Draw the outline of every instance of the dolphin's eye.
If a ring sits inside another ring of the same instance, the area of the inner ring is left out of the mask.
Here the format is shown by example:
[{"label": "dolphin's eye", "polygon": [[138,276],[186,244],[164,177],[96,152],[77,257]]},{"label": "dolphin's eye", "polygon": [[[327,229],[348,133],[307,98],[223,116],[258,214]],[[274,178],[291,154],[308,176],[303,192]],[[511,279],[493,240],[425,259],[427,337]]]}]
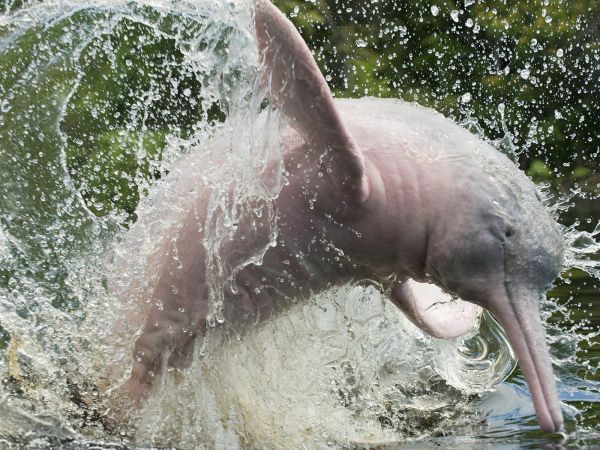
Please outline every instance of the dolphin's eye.
[{"label": "dolphin's eye", "polygon": [[511,228],[507,228],[504,234],[506,238],[509,238],[513,236],[514,234],[514,230]]}]

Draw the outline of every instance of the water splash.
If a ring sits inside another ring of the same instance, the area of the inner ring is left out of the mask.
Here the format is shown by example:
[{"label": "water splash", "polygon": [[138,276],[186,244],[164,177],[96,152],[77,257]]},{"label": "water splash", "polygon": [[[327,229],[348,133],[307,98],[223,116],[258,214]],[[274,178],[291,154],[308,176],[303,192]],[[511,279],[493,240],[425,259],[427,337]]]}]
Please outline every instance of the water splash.
[{"label": "water splash", "polygon": [[481,392],[504,381],[516,368],[517,360],[515,355],[502,328],[489,312],[483,311],[479,329],[471,336],[462,337],[456,342],[440,342],[435,353],[434,360],[438,373],[451,385],[464,392]]},{"label": "water splash", "polygon": [[[235,329],[215,326],[222,321],[222,292],[244,265],[258,262],[276,236],[272,201],[283,184],[277,114],[267,110],[259,119],[262,97],[255,87],[256,57],[249,6],[240,2],[97,1],[85,6],[69,1],[26,5],[0,20],[0,252],[0,438],[45,442],[115,440],[98,399],[103,383],[123,376],[129,356],[126,336],[109,335],[109,325],[122,321],[128,306],[107,292],[110,285],[143,290],[144,286],[130,286],[152,270],[153,236],[178,224],[178,193],[170,191],[170,181],[181,175],[179,164],[191,155],[200,169],[197,177],[212,188],[204,244],[208,251],[208,275],[214,330],[209,333],[189,373],[169,372],[146,407],[134,418],[130,438],[139,444],[190,447],[200,443],[231,448],[267,442],[277,446],[372,444],[480,426],[479,416],[466,392],[485,390],[505,378],[515,362],[494,321],[485,314],[480,334],[451,342],[436,341],[422,335],[373,288],[344,288],[300,305],[242,338]],[[264,226],[264,242],[243,260],[226,267],[222,253],[243,220]],[[159,201],[166,207],[155,216],[146,217],[136,253],[120,247],[124,231],[134,220],[139,198],[142,212]],[[592,261],[597,230],[581,241],[573,240],[576,256]]]},{"label": "water splash", "polygon": [[587,273],[596,279],[600,279],[600,221],[596,226],[593,231],[587,232],[579,229],[580,223],[576,221],[574,224],[566,228],[565,232],[567,252],[565,266],[579,269]]}]

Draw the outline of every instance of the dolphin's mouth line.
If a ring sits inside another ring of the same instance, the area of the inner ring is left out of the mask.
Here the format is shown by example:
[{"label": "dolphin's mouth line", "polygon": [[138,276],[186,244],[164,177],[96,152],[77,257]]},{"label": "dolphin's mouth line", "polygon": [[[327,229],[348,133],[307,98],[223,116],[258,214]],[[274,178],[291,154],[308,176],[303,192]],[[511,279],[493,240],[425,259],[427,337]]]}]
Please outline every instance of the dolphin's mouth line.
[{"label": "dolphin's mouth line", "polygon": [[[556,406],[553,401],[554,396],[552,380],[544,380],[552,383],[550,386],[543,383],[544,378],[548,378],[548,374],[544,372],[544,361],[535,357],[537,351],[548,353],[547,357],[550,358],[543,335],[538,337],[544,342],[542,348],[535,348],[535,340],[536,332],[524,319],[515,307],[510,289],[505,282],[504,287],[510,308],[505,311],[498,311],[500,314],[499,321],[507,333],[516,353],[530,390],[535,409],[543,429],[550,432],[558,431],[562,426],[562,417],[560,411],[556,411]],[[516,326],[509,323],[511,319],[517,322]],[[507,318],[506,314],[512,316]],[[553,376],[551,372],[549,376]]]},{"label": "dolphin's mouth line", "polygon": [[433,303],[424,310],[424,312],[427,312],[434,308],[442,306],[446,306],[450,304],[457,304],[458,298],[452,298],[451,300],[445,301],[438,301]]}]

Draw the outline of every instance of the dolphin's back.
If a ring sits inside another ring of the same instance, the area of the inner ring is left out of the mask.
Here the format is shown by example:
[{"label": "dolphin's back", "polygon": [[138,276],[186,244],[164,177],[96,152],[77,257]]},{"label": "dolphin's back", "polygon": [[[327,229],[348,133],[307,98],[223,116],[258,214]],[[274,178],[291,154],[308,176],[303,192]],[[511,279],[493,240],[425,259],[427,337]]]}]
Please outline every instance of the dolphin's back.
[{"label": "dolphin's back", "polygon": [[[417,104],[395,99],[387,99],[369,97],[358,99],[336,99],[336,105],[362,151],[366,154],[370,152],[394,152],[408,164],[431,165],[440,169],[444,167],[459,178],[464,178],[468,175],[475,178],[474,183],[482,185],[496,186],[503,185],[505,190],[510,191],[520,197],[535,197],[535,189],[533,184],[521,170],[504,154],[484,140],[436,111]],[[491,177],[496,183],[487,183]],[[485,177],[487,182],[483,183],[481,177]]]}]

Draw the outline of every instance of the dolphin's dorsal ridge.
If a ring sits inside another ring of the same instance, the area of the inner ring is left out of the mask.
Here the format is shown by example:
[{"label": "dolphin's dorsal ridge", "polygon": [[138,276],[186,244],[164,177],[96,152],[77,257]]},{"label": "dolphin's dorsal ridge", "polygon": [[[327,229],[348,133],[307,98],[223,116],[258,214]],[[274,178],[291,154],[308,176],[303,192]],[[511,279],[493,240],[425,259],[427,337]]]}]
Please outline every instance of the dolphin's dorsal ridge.
[{"label": "dolphin's dorsal ridge", "polygon": [[288,19],[269,0],[255,0],[255,25],[261,68],[261,87],[266,90],[270,102],[281,111],[288,122],[303,138],[308,145],[310,151],[315,152],[315,163],[324,152],[328,151],[332,155],[327,160],[331,175],[328,179],[330,191],[322,197],[332,196],[351,204],[364,202],[369,196],[369,187],[365,167],[364,157],[343,121],[335,106],[331,92],[312,55],[299,33]]}]

